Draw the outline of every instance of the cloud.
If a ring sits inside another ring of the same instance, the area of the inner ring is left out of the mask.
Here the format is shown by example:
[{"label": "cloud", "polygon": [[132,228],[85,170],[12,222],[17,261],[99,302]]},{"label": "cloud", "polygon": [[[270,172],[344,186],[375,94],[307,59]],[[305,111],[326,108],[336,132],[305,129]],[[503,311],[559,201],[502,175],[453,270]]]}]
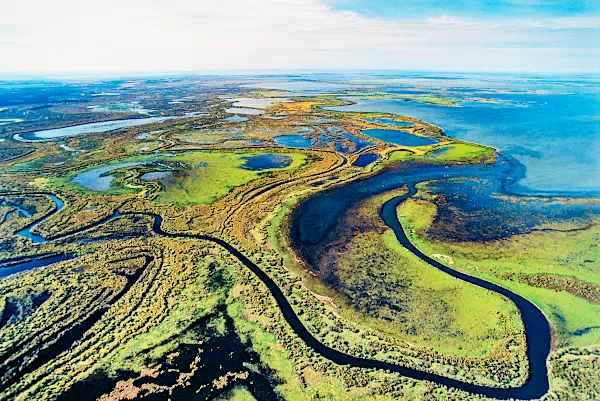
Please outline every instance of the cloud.
[{"label": "cloud", "polygon": [[454,17],[444,15],[440,17],[434,17],[428,18],[427,22],[430,24],[434,25],[447,24],[456,24],[460,23],[460,20]]},{"label": "cloud", "polygon": [[[582,28],[597,29],[598,21],[592,18],[541,19],[533,22],[524,20],[495,21],[479,20],[459,20],[451,15],[418,20],[369,18],[354,12],[335,10],[317,0],[255,0],[251,2],[239,0],[107,0],[100,2],[73,0],[22,0],[6,4],[0,17],[0,71],[10,72],[41,71],[152,71],[175,70],[345,68],[470,69],[495,69],[512,65],[519,69],[573,69],[591,65],[597,55],[592,50],[597,46],[589,32],[581,32]],[[511,49],[538,48],[529,59]],[[578,57],[570,64],[568,55],[578,48]],[[563,49],[563,54],[552,51],[545,54],[543,48]],[[580,62],[587,50],[590,55],[587,64]]]}]

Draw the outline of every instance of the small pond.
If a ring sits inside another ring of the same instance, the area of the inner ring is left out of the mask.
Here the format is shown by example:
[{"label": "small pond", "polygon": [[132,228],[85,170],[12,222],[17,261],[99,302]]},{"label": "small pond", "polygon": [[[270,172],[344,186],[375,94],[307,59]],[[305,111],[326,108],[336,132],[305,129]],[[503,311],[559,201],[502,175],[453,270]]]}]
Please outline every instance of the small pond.
[{"label": "small pond", "polygon": [[241,159],[246,161],[241,167],[248,170],[260,170],[276,168],[281,168],[286,167],[292,164],[293,160],[290,156],[277,154],[260,154],[262,155],[248,156]]},{"label": "small pond", "polygon": [[96,168],[77,174],[71,181],[84,188],[95,191],[101,192],[110,190],[115,177],[112,175],[106,173],[123,168],[136,166],[145,164],[145,162],[127,162],[109,165]]},{"label": "small pond", "polygon": [[366,135],[380,140],[384,142],[388,142],[403,146],[421,146],[434,144],[439,142],[438,140],[431,138],[416,136],[406,131],[398,130],[376,129],[368,129],[361,132]]},{"label": "small pond", "polygon": [[306,149],[312,147],[312,140],[301,135],[280,135],[273,138],[278,145],[280,145],[292,148],[299,148]]},{"label": "small pond", "polygon": [[375,154],[361,154],[357,159],[357,160],[352,163],[352,166],[359,167],[365,167],[379,159],[379,155]]},{"label": "small pond", "polygon": [[255,109],[251,108],[237,107],[232,107],[224,110],[228,113],[235,114],[256,115],[260,115],[264,113],[264,111],[262,110]]}]

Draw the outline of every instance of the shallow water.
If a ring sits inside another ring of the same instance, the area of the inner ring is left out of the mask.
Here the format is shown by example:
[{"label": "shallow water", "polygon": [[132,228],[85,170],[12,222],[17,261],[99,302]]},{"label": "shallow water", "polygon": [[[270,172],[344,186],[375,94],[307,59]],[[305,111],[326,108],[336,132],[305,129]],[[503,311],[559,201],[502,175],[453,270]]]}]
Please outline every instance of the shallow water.
[{"label": "shallow water", "polygon": [[597,150],[600,146],[600,95],[592,93],[566,94],[495,94],[487,96],[510,102],[502,104],[467,102],[458,107],[448,107],[391,99],[358,99],[359,103],[351,106],[333,107],[328,109],[349,111],[386,112],[415,117],[442,127],[448,136],[496,147],[503,153],[514,158],[524,165],[524,176],[515,188],[524,193],[533,192],[540,194],[560,194],[581,196],[600,195],[600,154]]},{"label": "shallow water", "polygon": [[123,168],[141,165],[147,162],[124,162],[126,163],[121,163],[103,166],[82,172],[76,175],[71,181],[87,189],[100,192],[106,191],[110,190],[115,177],[112,175],[106,173]]},{"label": "shallow water", "polygon": [[377,124],[398,127],[412,127],[414,126],[414,122],[406,121],[398,121],[392,118],[364,118],[365,121]]},{"label": "shallow water", "polygon": [[278,145],[281,145],[286,147],[307,149],[312,147],[312,140],[301,135],[282,135],[280,136],[276,136],[273,138]]},{"label": "shallow water", "polygon": [[276,168],[281,168],[289,166],[294,161],[290,156],[277,154],[260,154],[262,155],[248,156],[241,159],[246,161],[241,167],[248,170],[260,170]]},{"label": "shallow water", "polygon": [[249,118],[242,116],[235,115],[233,116],[232,116],[225,118],[225,122],[226,121],[238,122],[249,121]]},{"label": "shallow water", "polygon": [[233,106],[236,107],[247,108],[245,107],[253,108],[257,108],[262,109],[270,106],[275,103],[280,102],[290,102],[291,100],[287,98],[258,98],[260,99],[252,98],[236,98],[227,100],[231,101]]},{"label": "shallow water", "polygon": [[49,140],[69,136],[74,136],[89,133],[99,133],[112,131],[124,128],[155,123],[162,122],[167,120],[171,117],[150,117],[146,118],[115,120],[93,123],[76,125],[67,127],[45,130],[24,133],[15,135],[15,139],[25,141],[32,141]]},{"label": "shallow water", "polygon": [[228,108],[224,110],[228,113],[235,114],[256,115],[260,115],[264,113],[264,111],[262,110],[249,108],[237,107],[231,107],[233,108]]},{"label": "shallow water", "polygon": [[439,142],[438,140],[431,138],[417,136],[406,131],[400,130],[374,129],[368,129],[361,132],[364,134],[376,138],[384,142],[388,142],[403,146],[422,146],[434,144]]}]

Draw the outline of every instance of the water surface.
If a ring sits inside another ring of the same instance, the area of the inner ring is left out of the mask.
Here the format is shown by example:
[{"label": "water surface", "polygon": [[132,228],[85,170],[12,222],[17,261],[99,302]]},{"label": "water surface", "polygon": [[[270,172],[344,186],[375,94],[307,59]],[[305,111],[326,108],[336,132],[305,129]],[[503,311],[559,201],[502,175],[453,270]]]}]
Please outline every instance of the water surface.
[{"label": "water surface", "polygon": [[241,167],[248,170],[260,170],[276,168],[281,168],[286,167],[292,164],[293,160],[290,156],[286,155],[274,154],[260,154],[262,155],[249,156],[241,158],[246,161]]},{"label": "water surface", "polygon": [[414,135],[406,131],[400,130],[374,129],[368,129],[361,132],[364,134],[376,138],[384,142],[389,142],[397,145],[406,146],[422,146],[434,144],[440,142],[436,139]]},{"label": "water surface", "polygon": [[36,141],[49,140],[69,136],[74,136],[89,133],[97,133],[108,132],[124,128],[161,122],[166,121],[170,117],[150,117],[143,118],[116,120],[76,125],[67,127],[44,130],[18,134],[14,136],[15,139],[23,141]]},{"label": "water surface", "polygon": [[[448,107],[389,99],[360,99],[357,105],[330,108],[337,110],[371,112],[386,112],[414,117],[442,127],[449,136],[498,148],[503,153],[517,160],[524,165],[524,176],[514,189],[524,193],[531,192],[550,195],[559,194],[581,196],[600,196],[600,134],[600,93],[590,93],[590,88],[583,93],[563,94],[500,93],[481,95],[509,101],[502,104],[471,102],[462,103],[460,107]],[[570,87],[562,85],[563,90]]]}]

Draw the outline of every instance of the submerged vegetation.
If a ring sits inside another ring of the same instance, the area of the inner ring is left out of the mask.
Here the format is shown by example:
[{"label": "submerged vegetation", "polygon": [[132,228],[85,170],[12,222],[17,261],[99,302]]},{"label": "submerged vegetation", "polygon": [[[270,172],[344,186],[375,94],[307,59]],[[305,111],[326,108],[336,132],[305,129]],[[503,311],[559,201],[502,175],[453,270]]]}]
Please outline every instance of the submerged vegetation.
[{"label": "submerged vegetation", "polygon": [[[505,173],[496,149],[447,137],[441,128],[409,116],[326,111],[323,107],[347,104],[344,97],[355,93],[295,95],[284,91],[257,91],[220,79],[202,86],[183,78],[179,81],[141,80],[118,105],[77,103],[30,110],[31,118],[21,125],[6,125],[0,149],[0,273],[0,329],[0,400],[53,399],[148,400],[178,399],[229,400],[393,400],[402,399],[453,400],[471,399],[473,394],[435,380],[418,380],[392,371],[333,363],[294,329],[275,292],[248,266],[255,266],[275,284],[308,334],[321,344],[346,355],[394,365],[483,388],[518,389],[528,382],[530,366],[523,319],[516,305],[506,297],[458,279],[439,270],[402,245],[381,216],[383,205],[408,191],[401,179],[414,172],[418,191],[399,206],[396,213],[411,242],[425,254],[458,271],[494,282],[533,302],[548,318],[554,331],[549,364],[550,388],[546,400],[599,398],[597,382],[598,362],[600,288],[597,269],[599,236],[596,199],[554,199],[511,195],[491,181]],[[159,110],[165,118],[152,124],[24,143],[12,136],[51,128],[132,117],[141,110]],[[309,234],[322,237],[298,247],[294,217],[309,200],[350,184],[355,192],[318,210],[329,219],[313,219]],[[379,92],[359,96],[388,97],[455,106],[455,100],[434,95],[404,95]],[[388,130],[412,141],[381,141],[369,130]],[[231,120],[234,102],[253,111]],[[383,175],[397,177],[366,189],[367,181]],[[457,178],[462,168],[474,175],[466,182]],[[440,179],[427,179],[429,170],[438,172]]]}]

